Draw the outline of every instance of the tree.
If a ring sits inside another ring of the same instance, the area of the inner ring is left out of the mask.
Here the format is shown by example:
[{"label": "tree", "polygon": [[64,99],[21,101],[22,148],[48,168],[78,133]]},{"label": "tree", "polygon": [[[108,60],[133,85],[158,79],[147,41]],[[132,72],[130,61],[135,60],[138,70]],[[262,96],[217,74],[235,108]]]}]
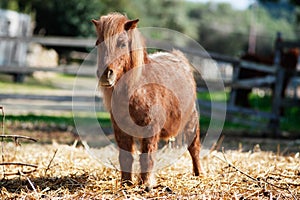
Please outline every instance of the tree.
[{"label": "tree", "polygon": [[108,0],[101,1],[95,0],[75,0],[69,1],[53,0],[49,1],[37,0],[2,0],[0,6],[5,9],[10,9],[31,14],[34,19],[35,23],[34,33],[37,34],[53,35],[70,36],[90,36],[94,34],[94,28],[92,24],[87,21],[91,19],[97,17],[102,14],[107,10]]},{"label": "tree", "polygon": [[295,29],[298,32],[300,32],[300,1],[298,0],[257,0],[260,4],[266,8],[274,17],[283,17],[289,19],[290,23],[294,23]]}]

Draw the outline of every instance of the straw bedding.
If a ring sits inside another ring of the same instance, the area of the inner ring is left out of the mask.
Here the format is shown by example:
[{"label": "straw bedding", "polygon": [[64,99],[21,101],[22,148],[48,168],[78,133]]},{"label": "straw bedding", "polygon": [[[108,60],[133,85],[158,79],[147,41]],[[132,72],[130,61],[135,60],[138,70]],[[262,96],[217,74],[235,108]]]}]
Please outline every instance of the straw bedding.
[{"label": "straw bedding", "polygon": [[[121,187],[119,174],[117,170],[108,168],[89,156],[83,148],[75,144],[70,146],[54,143],[50,145],[32,144],[25,144],[17,147],[12,143],[3,143],[2,155],[5,162],[14,162],[29,163],[38,167],[24,166],[0,166],[0,184],[1,190],[0,195],[1,199],[13,199],[17,198],[28,199],[139,199],[252,199],[300,199],[300,157],[299,153],[283,156],[276,153],[260,151],[259,147],[252,151],[247,152],[235,151],[229,151],[221,152],[213,151],[201,160],[205,174],[199,177],[192,176],[192,164],[188,153],[184,154],[176,163],[157,172],[157,186],[149,192],[145,192],[143,187],[136,185],[129,187]],[[17,174],[4,177],[4,173],[16,173]],[[30,170],[35,172],[26,174]]]}]

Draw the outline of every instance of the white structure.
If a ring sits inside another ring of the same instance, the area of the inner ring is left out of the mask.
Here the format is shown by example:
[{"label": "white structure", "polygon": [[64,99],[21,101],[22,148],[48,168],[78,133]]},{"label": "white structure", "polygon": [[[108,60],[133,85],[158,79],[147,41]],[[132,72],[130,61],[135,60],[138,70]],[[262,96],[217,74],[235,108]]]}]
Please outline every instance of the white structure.
[{"label": "white structure", "polygon": [[[21,14],[14,11],[4,10],[0,10],[0,37],[26,37],[31,36],[31,19],[29,15]],[[26,65],[27,42],[21,42],[10,40],[4,38],[0,39],[0,66],[19,66],[21,67]]]}]

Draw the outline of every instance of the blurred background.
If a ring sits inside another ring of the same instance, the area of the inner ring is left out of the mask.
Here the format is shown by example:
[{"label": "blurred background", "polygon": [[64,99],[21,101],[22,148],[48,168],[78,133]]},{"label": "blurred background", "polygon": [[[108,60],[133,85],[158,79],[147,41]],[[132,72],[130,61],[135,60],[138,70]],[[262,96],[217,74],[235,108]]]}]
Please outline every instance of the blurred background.
[{"label": "blurred background", "polygon": [[146,27],[151,26],[169,28],[186,34],[201,43],[206,50],[236,56],[248,49],[249,36],[254,30],[256,38],[256,51],[260,53],[269,54],[272,50],[277,31],[283,31],[283,38],[293,40],[299,38],[300,24],[300,11],[299,1],[291,0],[270,0],[214,1],[202,0],[180,1],[164,1],[154,0],[150,1],[128,0],[115,1],[111,0],[78,0],[63,2],[56,0],[47,1],[31,0],[2,0],[0,4],[0,8],[16,11],[21,13],[28,14],[31,18],[31,30],[33,35],[52,36],[93,37],[95,34],[93,25],[88,21],[103,15],[115,11],[126,13],[129,18],[140,18],[139,27]]},{"label": "blurred background", "polygon": [[[223,135],[233,136],[295,138],[300,138],[299,75],[299,65],[297,61],[299,56],[300,27],[300,2],[296,0],[239,0],[234,1],[182,0],[169,1],[153,0],[77,0],[68,1],[54,0],[49,1],[35,0],[0,0],[0,104],[4,108],[6,116],[6,133],[36,134],[46,142],[55,138],[66,142],[77,135],[72,114],[72,90],[77,71],[82,62],[95,46],[95,30],[93,25],[90,21],[110,12],[120,12],[125,14],[131,19],[140,18],[139,27],[162,27],[178,31],[192,38],[204,47],[216,61],[224,79],[226,90],[209,94],[201,81],[203,77],[198,78],[200,110],[203,105],[203,117],[200,118],[204,134],[210,122],[210,115],[204,108],[211,109],[205,102],[210,100],[228,102],[228,113],[223,131]],[[83,84],[90,83],[95,76],[94,68],[88,68],[80,74],[80,80]],[[100,110],[98,115],[100,123],[109,130],[110,124],[108,115],[104,110]],[[280,78],[280,68],[276,69],[276,58],[280,60],[278,65],[282,66],[286,63],[292,62],[283,73],[284,78]],[[250,55],[254,64],[244,63],[241,58],[246,55]],[[81,99],[83,108],[89,97],[82,93],[77,99]],[[94,66],[96,61],[95,57],[91,56],[85,63]],[[291,59],[283,56],[291,52],[295,53]],[[289,43],[280,46],[276,41]],[[192,55],[187,55],[194,58],[198,56],[197,52]],[[57,135],[66,135],[69,137],[57,137]],[[282,54],[277,57],[276,51]]]}]

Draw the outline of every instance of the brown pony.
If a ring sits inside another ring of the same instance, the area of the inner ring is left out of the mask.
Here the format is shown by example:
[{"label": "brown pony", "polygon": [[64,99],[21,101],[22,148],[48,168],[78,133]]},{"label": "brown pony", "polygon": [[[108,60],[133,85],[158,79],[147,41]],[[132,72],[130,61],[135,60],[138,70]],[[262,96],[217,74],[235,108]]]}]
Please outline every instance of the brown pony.
[{"label": "brown pony", "polygon": [[193,165],[194,175],[198,176],[201,172],[200,161],[200,143],[199,116],[196,107],[196,86],[190,65],[182,53],[178,51],[174,51],[171,53],[162,52],[148,55],[146,49],[143,39],[136,27],[139,20],[130,20],[124,15],[117,13],[112,13],[102,17],[98,20],[92,20],[97,29],[98,63],[97,75],[99,79],[99,86],[103,93],[105,106],[110,113],[116,141],[119,148],[119,159],[121,171],[122,184],[132,184],[132,170],[134,146],[135,140],[139,141],[140,147],[140,163],[141,173],[140,180],[149,190],[153,185],[152,172],[154,164],[154,158],[158,145],[159,139],[167,139],[175,137],[184,131],[184,137],[187,138],[188,149],[193,161]]}]

